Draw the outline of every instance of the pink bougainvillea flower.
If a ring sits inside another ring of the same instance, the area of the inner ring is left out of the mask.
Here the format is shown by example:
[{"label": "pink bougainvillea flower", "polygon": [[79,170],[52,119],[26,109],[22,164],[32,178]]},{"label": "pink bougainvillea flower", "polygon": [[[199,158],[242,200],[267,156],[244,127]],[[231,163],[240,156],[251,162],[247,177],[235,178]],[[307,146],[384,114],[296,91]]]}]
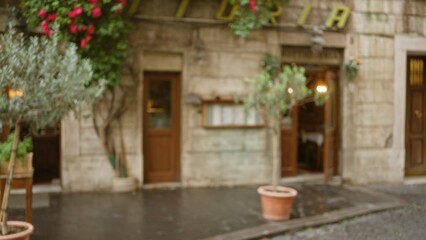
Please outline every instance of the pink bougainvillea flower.
[{"label": "pink bougainvillea flower", "polygon": [[94,38],[91,36],[86,36],[85,38],[88,42],[88,43]]},{"label": "pink bougainvillea flower", "polygon": [[82,48],[86,48],[88,44],[89,44],[92,39],[92,37],[90,36],[86,36],[85,38],[81,39],[80,46]]},{"label": "pink bougainvillea flower", "polygon": [[83,9],[80,7],[75,7],[74,10],[68,13],[68,17],[72,19],[77,17],[83,13]]},{"label": "pink bougainvillea flower", "polygon": [[88,26],[87,34],[90,35],[92,35],[95,31],[95,29],[93,25],[92,24]]},{"label": "pink bougainvillea flower", "polygon": [[89,42],[86,38],[82,38],[84,39],[81,39],[80,46],[82,48],[86,48]]},{"label": "pink bougainvillea flower", "polygon": [[87,26],[86,25],[82,25],[79,27],[79,31],[82,32],[86,31],[87,30]]},{"label": "pink bougainvillea flower", "polygon": [[41,8],[38,13],[38,16],[43,18],[46,17],[47,12],[43,9],[45,8]]},{"label": "pink bougainvillea flower", "polygon": [[69,27],[69,31],[73,34],[74,34],[74,35],[78,33],[78,27],[76,22],[74,21],[70,23]]},{"label": "pink bougainvillea flower", "polygon": [[92,9],[92,17],[94,18],[98,18],[102,15],[102,11],[101,8],[97,7],[96,7]]},{"label": "pink bougainvillea flower", "polygon": [[77,16],[81,15],[83,12],[83,11],[82,7],[75,7],[73,11],[74,11]]},{"label": "pink bougainvillea flower", "polygon": [[49,25],[48,21],[47,20],[43,20],[41,24],[42,27],[48,27]]},{"label": "pink bougainvillea flower", "polygon": [[56,13],[52,13],[47,15],[47,20],[50,21],[55,21],[57,18],[57,14]]},{"label": "pink bougainvillea flower", "polygon": [[72,11],[68,13],[68,17],[71,19],[73,19],[77,17],[77,16],[74,11]]},{"label": "pink bougainvillea flower", "polygon": [[46,36],[50,37],[51,35],[51,30],[49,26],[49,24],[47,20],[43,20],[41,24],[42,30]]},{"label": "pink bougainvillea flower", "polygon": [[250,0],[249,3],[249,7],[251,11],[256,11],[257,9],[257,1],[255,0]]}]

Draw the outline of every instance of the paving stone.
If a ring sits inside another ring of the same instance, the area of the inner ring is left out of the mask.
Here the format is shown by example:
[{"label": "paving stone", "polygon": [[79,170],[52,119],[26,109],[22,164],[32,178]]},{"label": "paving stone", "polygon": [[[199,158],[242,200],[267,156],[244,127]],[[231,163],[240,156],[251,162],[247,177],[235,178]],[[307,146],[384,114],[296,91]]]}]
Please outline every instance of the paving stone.
[{"label": "paving stone", "polygon": [[[98,239],[111,240],[115,239],[138,240],[142,239],[147,240],[186,240],[201,239],[248,228],[269,224],[274,228],[280,225],[262,220],[256,186],[240,187],[217,188],[165,189],[143,190],[132,193],[117,194],[107,193],[50,194],[50,207],[33,209],[33,221],[36,230],[31,240],[51,240]],[[299,220],[299,224],[304,222],[304,217],[313,216],[311,222],[318,223],[325,218],[332,221],[339,216],[335,214],[322,215],[327,212],[378,203],[384,200],[381,196],[353,188],[315,184],[291,184],[299,193],[294,205],[291,218]],[[24,219],[24,210],[11,210],[10,219]]]}]

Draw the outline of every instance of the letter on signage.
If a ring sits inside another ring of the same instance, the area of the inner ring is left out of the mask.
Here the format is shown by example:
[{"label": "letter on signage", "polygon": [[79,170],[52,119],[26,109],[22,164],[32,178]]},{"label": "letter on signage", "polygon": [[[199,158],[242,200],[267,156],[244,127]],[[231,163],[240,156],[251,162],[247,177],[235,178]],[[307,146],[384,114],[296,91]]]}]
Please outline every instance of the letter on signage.
[{"label": "letter on signage", "polygon": [[276,8],[276,10],[272,12],[271,13],[270,19],[271,23],[276,24],[276,18],[281,16],[283,9],[284,8],[280,5],[276,3],[274,5],[276,6],[271,6]]},{"label": "letter on signage", "polygon": [[133,16],[137,11],[139,7],[141,0],[135,0],[131,1],[131,2],[128,13],[126,13],[130,16]]},{"label": "letter on signage", "polygon": [[301,26],[305,24],[312,10],[312,6],[313,5],[309,4],[305,6],[302,14],[299,18],[297,24],[297,25]]},{"label": "letter on signage", "polygon": [[346,6],[342,6],[338,7],[334,7],[332,12],[328,20],[327,21],[326,26],[329,28],[336,26],[338,28],[343,28],[345,25],[350,13],[350,8]]},{"label": "letter on signage", "polygon": [[238,11],[239,5],[236,4],[232,6],[232,8],[228,16],[225,16],[225,13],[229,4],[229,0],[222,0],[220,7],[216,15],[216,18],[220,20],[224,20],[229,21],[233,20],[237,11]]},{"label": "letter on signage", "polygon": [[190,2],[190,0],[182,0],[180,4],[179,5],[178,9],[176,13],[176,17],[178,18],[182,18],[185,14],[187,10],[188,6]]}]

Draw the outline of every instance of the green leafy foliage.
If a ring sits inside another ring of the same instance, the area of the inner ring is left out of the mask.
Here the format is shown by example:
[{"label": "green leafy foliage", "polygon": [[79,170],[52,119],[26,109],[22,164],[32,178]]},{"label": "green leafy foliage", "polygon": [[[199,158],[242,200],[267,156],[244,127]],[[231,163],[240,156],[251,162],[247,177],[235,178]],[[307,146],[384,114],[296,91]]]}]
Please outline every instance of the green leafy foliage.
[{"label": "green leafy foliage", "polygon": [[257,76],[249,80],[251,90],[245,104],[247,108],[254,107],[263,109],[269,116],[276,117],[284,114],[300,101],[309,96],[311,92],[306,86],[306,82],[305,69],[302,67],[285,65],[283,68],[279,68],[280,63],[279,59],[275,58],[268,54],[262,62],[263,66],[262,72]]},{"label": "green leafy foliage", "polygon": [[105,79],[109,88],[111,89],[118,84],[123,63],[127,53],[128,47],[128,41],[127,37],[131,27],[130,20],[123,15],[123,10],[127,4],[125,0],[68,0],[64,1],[54,0],[23,0],[23,4],[26,16],[30,25],[36,27],[41,25],[45,34],[49,35],[51,26],[56,23],[59,27],[59,32],[60,38],[74,43],[79,47],[78,52],[82,57],[91,59],[93,71],[93,80],[98,81],[101,79]]},{"label": "green leafy foliage", "polygon": [[353,81],[356,77],[358,73],[361,62],[358,57],[352,57],[344,63],[344,70],[346,77],[349,81]]},{"label": "green leafy foliage", "polygon": [[235,19],[230,23],[230,28],[233,29],[235,35],[245,38],[253,30],[259,29],[263,27],[269,23],[271,18],[272,12],[276,10],[277,7],[283,4],[283,0],[232,0],[231,3],[239,5],[239,8],[235,15]]},{"label": "green leafy foliage", "polygon": [[77,53],[77,47],[73,44],[62,45],[63,50],[59,50],[56,33],[52,38],[38,37],[25,38],[22,34],[9,33],[0,35],[0,87],[5,93],[9,89],[20,91],[22,96],[12,96],[5,94],[0,94],[0,119],[14,123],[18,121],[27,123],[34,129],[38,129],[55,124],[66,114],[81,104],[98,96],[103,92],[102,86],[91,85],[92,71],[90,61],[86,59],[81,59]]},{"label": "green leafy foliage", "polygon": [[[8,162],[10,158],[12,151],[12,147],[14,138],[14,134],[13,133],[9,135],[7,139],[4,143],[0,143],[0,163]],[[32,151],[33,147],[33,143],[31,138],[30,137],[26,137],[21,141],[20,141],[18,146],[17,153],[17,158],[22,158]]]}]

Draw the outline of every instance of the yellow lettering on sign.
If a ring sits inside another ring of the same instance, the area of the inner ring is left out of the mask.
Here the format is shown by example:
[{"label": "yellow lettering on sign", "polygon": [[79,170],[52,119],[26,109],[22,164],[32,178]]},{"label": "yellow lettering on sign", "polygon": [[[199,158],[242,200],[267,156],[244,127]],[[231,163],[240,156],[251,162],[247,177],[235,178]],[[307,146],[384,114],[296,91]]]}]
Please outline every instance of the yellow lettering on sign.
[{"label": "yellow lettering on sign", "polygon": [[280,5],[276,3],[274,5],[276,6],[272,6],[272,8],[276,8],[276,10],[271,12],[270,18],[270,22],[274,24],[276,24],[277,21],[276,18],[280,17],[283,11],[283,7]]},{"label": "yellow lettering on sign", "polygon": [[230,12],[228,16],[225,15],[228,7],[230,5],[229,0],[222,0],[221,4],[217,13],[216,16],[217,19],[220,20],[230,21],[234,19],[235,15],[239,8],[239,5],[237,4],[233,5]]},{"label": "yellow lettering on sign", "polygon": [[182,0],[176,13],[176,17],[178,18],[182,18],[185,14],[187,10],[188,6],[190,2],[190,0]]},{"label": "yellow lettering on sign", "polygon": [[300,16],[298,20],[297,25],[301,26],[305,24],[312,10],[312,6],[311,4],[307,4],[304,8],[302,15]]},{"label": "yellow lettering on sign", "polygon": [[350,12],[350,8],[346,6],[340,6],[338,7],[334,7],[330,16],[326,23],[326,26],[329,28],[333,27],[342,28],[344,27],[349,16]]},{"label": "yellow lettering on sign", "polygon": [[127,12],[128,16],[133,16],[137,11],[141,2],[141,0],[133,0],[133,2],[132,0],[129,8],[129,11]]}]

